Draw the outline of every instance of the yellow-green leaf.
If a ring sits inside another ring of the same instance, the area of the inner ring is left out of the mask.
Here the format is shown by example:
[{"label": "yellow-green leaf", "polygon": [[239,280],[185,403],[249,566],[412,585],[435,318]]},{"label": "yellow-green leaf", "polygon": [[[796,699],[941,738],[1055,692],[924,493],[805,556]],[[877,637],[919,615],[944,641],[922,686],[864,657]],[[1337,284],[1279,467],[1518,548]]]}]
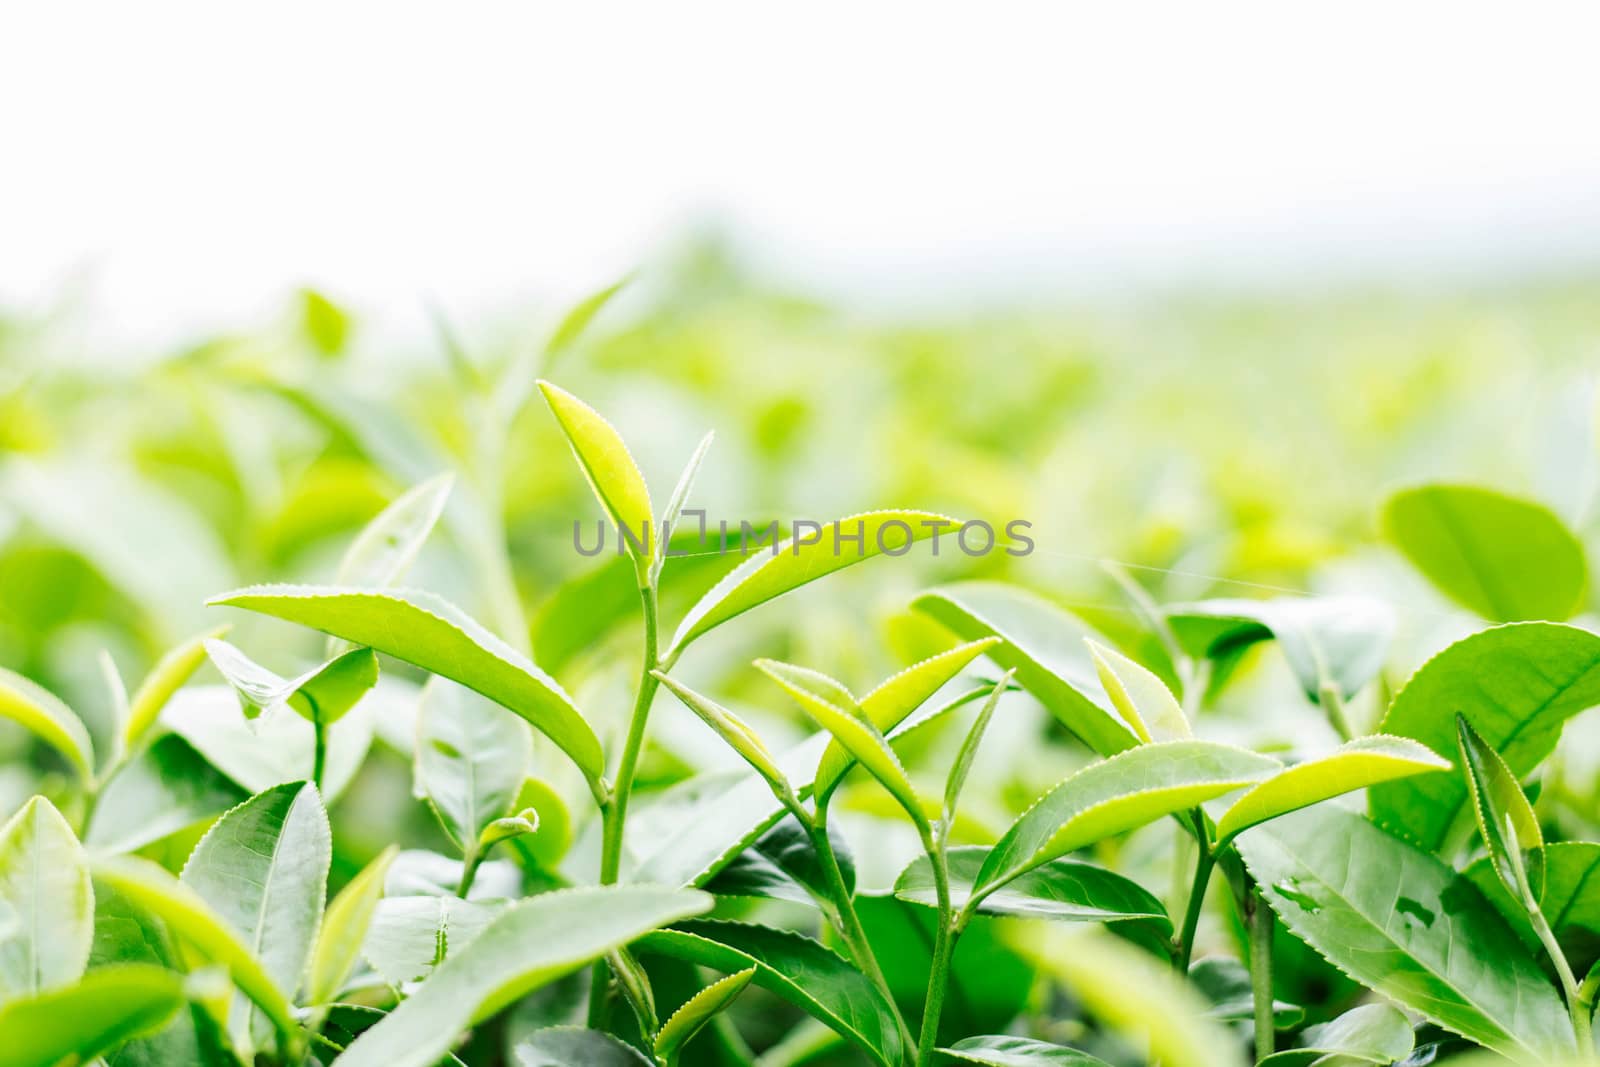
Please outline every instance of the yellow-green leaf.
[{"label": "yellow-green leaf", "polygon": [[1186,739],[1191,736],[1189,724],[1180,703],[1158,676],[1133,660],[1091,639],[1086,640],[1102,685],[1115,708],[1141,741]]},{"label": "yellow-green leaf", "polygon": [[1330,754],[1289,767],[1244,794],[1225,813],[1217,824],[1216,837],[1221,844],[1252,826],[1342,794],[1418,774],[1450,770],[1452,765],[1422,744],[1406,738],[1377,735],[1351,740]]},{"label": "yellow-green leaf", "polygon": [[0,718],[12,719],[58,750],[69,761],[81,780],[87,782],[92,779],[94,770],[93,744],[85,725],[67,705],[42,687],[16,673],[0,668]]},{"label": "yellow-green leaf", "polygon": [[682,1005],[662,1026],[654,1042],[656,1055],[671,1064],[676,1063],[683,1047],[740,994],[756,975],[757,968],[753,966],[724,977],[701,990]]},{"label": "yellow-green leaf", "polygon": [[539,381],[539,387],[567,438],[578,463],[597,498],[617,529],[641,576],[647,574],[655,552],[654,512],[647,485],[619,432],[592,408],[575,396],[546,381]]},{"label": "yellow-green leaf", "polygon": [[61,1064],[90,1063],[128,1040],[157,1031],[173,1017],[185,1002],[183,978],[165,968],[149,964],[129,963],[95,969],[76,984],[33,997],[9,1001],[0,1010],[0,1067],[57,1067]]},{"label": "yellow-green leaf", "polygon": [[[1515,898],[1524,899],[1522,883],[1530,878],[1534,886],[1542,887],[1542,851],[1544,843],[1539,821],[1517,779],[1504,760],[1473,728],[1464,715],[1456,714],[1459,750],[1474,814],[1495,870]],[[1533,862],[1524,867],[1524,852],[1535,854]]]},{"label": "yellow-green leaf", "polygon": [[712,729],[770,784],[776,794],[781,798],[793,795],[793,790],[778,764],[777,759],[752,727],[733,712],[678,682],[669,676],[657,671],[652,674]]},{"label": "yellow-green leaf", "polygon": [[190,638],[168,651],[145,676],[130,700],[128,714],[122,729],[123,744],[127,750],[136,745],[155,722],[164,706],[206,660],[205,642],[222,638],[231,627],[220,626]]},{"label": "yellow-green leaf", "polygon": [[335,999],[358,960],[360,949],[384,891],[384,883],[390,865],[398,853],[398,846],[390,845],[365,867],[338,893],[327,907],[313,951],[306,986],[305,1004],[312,1006],[325,1004]]}]

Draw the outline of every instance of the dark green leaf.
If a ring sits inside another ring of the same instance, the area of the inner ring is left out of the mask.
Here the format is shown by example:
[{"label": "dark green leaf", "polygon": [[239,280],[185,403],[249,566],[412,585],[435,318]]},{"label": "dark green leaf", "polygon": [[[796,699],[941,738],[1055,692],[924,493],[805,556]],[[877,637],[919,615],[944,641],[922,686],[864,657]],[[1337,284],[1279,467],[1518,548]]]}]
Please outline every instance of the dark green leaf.
[{"label": "dark green leaf", "polygon": [[[716,895],[763,897],[811,904],[831,898],[819,857],[807,831],[791,816],[782,819],[730,862],[706,883],[705,888]],[[855,884],[854,860],[847,844],[831,823],[828,828],[831,845],[847,886],[853,891]]]},{"label": "dark green leaf", "polygon": [[[1161,902],[1136,882],[1098,865],[1067,859],[1055,859],[1017,877],[983,898],[977,913],[1074,922],[1144,921],[1156,925],[1166,937],[1172,933],[1171,923]],[[959,909],[965,905],[990,849],[980,846],[963,846],[950,849],[948,856],[952,904]],[[913,861],[898,877],[893,892],[900,899],[930,907],[936,906],[937,900],[930,861],[924,856]]]},{"label": "dark green leaf", "polygon": [[517,1043],[512,1049],[511,1060],[515,1067],[643,1067],[651,1067],[650,1062],[637,1050],[606,1033],[573,1027],[551,1027],[535,1031]]}]

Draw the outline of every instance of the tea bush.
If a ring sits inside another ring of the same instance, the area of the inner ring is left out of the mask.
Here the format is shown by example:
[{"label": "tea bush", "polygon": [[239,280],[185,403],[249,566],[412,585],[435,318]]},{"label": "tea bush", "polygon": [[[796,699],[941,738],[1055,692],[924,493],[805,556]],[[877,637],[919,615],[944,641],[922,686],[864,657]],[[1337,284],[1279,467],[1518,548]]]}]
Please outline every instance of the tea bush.
[{"label": "tea bush", "polygon": [[[1061,523],[1032,521],[1039,560],[1003,532],[993,552],[934,551],[937,535],[978,514],[1000,531],[1022,514],[1003,474],[1051,467],[1035,403],[1070,412],[1090,375],[1059,357],[1025,363],[1016,376],[1042,395],[993,382],[966,397],[992,409],[964,430],[960,380],[928,337],[878,339],[942,385],[931,401],[902,381],[889,392],[919,424],[852,444],[861,454],[806,483],[796,441],[827,436],[770,381],[737,382],[671,320],[646,320],[572,361],[612,289],[574,310],[530,358],[471,356],[447,330],[448,385],[409,365],[383,403],[350,388],[336,367],[351,327],[323,296],[306,297],[313,333],[222,339],[142,372],[133,387],[151,411],[70,375],[19,375],[0,396],[9,426],[3,488],[0,716],[11,722],[0,847],[0,1064],[560,1065],[1316,1064],[1589,1061],[1600,970],[1600,862],[1591,707],[1600,703],[1600,638],[1589,628],[1586,529],[1528,496],[1452,481],[1416,481],[1368,498],[1383,545],[1359,535],[1295,538],[1292,507],[1139,535],[1135,508],[1085,521],[1089,536],[1128,535],[1132,565],[1075,553]],[[813,519],[765,495],[768,481],[936,495],[937,501]],[[762,498],[745,505],[696,486],[719,447],[699,429],[731,430]],[[725,547],[698,527],[717,508],[793,528],[771,545]],[[604,415],[562,386],[567,366],[580,378],[648,374],[649,387]],[[823,403],[850,390],[823,362],[798,375]],[[669,484],[667,458],[618,425],[653,440],[698,440]],[[1076,601],[1046,576],[1072,558],[1093,578]],[[584,536],[597,507],[613,538],[601,559],[586,558]],[[677,366],[627,369],[628,353],[653,346],[678,354]],[[695,409],[730,412],[731,426],[663,429]],[[814,310],[786,306],[791,342],[817,330]],[[1231,523],[1248,533],[1220,552],[1196,530]],[[1233,559],[1247,578],[1231,584],[1194,568]],[[689,382],[702,402],[653,403]],[[235,574],[294,580],[235,586]]]}]

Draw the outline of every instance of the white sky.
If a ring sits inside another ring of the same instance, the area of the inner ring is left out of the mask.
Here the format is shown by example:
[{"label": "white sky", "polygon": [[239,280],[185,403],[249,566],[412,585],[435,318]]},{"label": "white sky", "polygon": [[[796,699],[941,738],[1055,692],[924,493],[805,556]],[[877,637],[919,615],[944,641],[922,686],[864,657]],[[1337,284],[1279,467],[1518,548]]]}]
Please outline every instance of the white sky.
[{"label": "white sky", "polygon": [[698,219],[725,222],[758,262],[806,283],[879,301],[916,303],[1173,277],[1283,281],[1364,272],[1489,272],[1588,259],[1600,245],[1600,7],[1591,4],[1350,3],[1298,4],[701,4],[599,5],[335,3],[51,3],[0,7],[0,308],[46,308],[86,276],[102,335],[118,343],[150,343],[270,315],[292,286],[312,282],[400,329],[420,321],[421,296],[431,294],[459,316],[581,293],[648,259]]}]

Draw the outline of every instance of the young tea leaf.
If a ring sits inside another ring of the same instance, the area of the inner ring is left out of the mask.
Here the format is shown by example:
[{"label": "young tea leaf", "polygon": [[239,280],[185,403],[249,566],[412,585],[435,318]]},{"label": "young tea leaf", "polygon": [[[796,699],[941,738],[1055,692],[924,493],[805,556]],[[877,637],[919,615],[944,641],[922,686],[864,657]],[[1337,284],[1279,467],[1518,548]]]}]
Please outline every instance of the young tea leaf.
[{"label": "young tea leaf", "polygon": [[65,1063],[90,1063],[131,1039],[160,1030],[185,1003],[183,978],[166,968],[143,964],[125,964],[96,969],[76,984],[9,1001],[0,1008],[0,1067],[53,1067]]},{"label": "young tea leaf", "polygon": [[1008,670],[995,685],[968,733],[947,776],[945,795],[941,819],[946,828],[954,822],[958,806],[959,798],[981,742],[1001,695],[1009,687],[1014,671]]},{"label": "young tea leaf", "polygon": [[389,867],[398,852],[398,846],[390,845],[364,868],[329,903],[311,955],[304,1002],[310,1006],[324,1005],[334,1000],[357,963],[359,952],[384,891],[384,883]]},{"label": "young tea leaf", "polygon": [[507,906],[505,900],[463,900],[451,895],[396,895],[392,885],[377,905],[365,939],[361,945],[361,954],[388,983],[401,989],[426,979],[443,962],[468,948]]},{"label": "young tea leaf", "polygon": [[420,483],[398,497],[367,524],[352,542],[341,560],[335,580],[338,586],[376,589],[387,588],[401,581],[441,516],[454,484],[454,474],[447,472]]},{"label": "young tea leaf", "polygon": [[220,626],[190,638],[166,652],[144,678],[130,699],[127,716],[120,727],[124,751],[131,751],[156,722],[164,706],[206,660],[206,641],[221,639],[231,628]]},{"label": "young tea leaf", "polygon": [[974,894],[978,899],[1026,871],[1085,846],[1266,779],[1282,768],[1277,761],[1240,748],[1201,741],[1175,741],[1147,744],[1085,768],[1044,795],[1018,819],[995,846],[978,874]]},{"label": "young tea leaf", "polygon": [[1331,754],[1289,767],[1247,792],[1231,806],[1217,823],[1216,838],[1219,846],[1251,826],[1352,791],[1414,775],[1450,770],[1452,765],[1421,744],[1405,738],[1377,735],[1349,741]]},{"label": "young tea leaf", "polygon": [[1141,741],[1188,739],[1191,733],[1187,719],[1179,702],[1160,678],[1146,668],[1118,652],[1089,639],[1087,643],[1101,683],[1113,706]]},{"label": "young tea leaf", "polygon": [[650,578],[652,585],[657,583],[668,552],[670,541],[701,465],[714,439],[714,430],[704,436],[687,463],[662,515],[660,534],[650,569]]},{"label": "young tea leaf", "polygon": [[1579,611],[1588,578],[1583,546],[1556,514],[1539,504],[1474,486],[1440,484],[1422,486],[1397,493],[1385,503],[1381,522],[1388,537],[1444,594],[1491,621],[1564,620]]},{"label": "young tea leaf", "polygon": [[757,967],[753,967],[728,975],[704,988],[687,1001],[665,1021],[655,1039],[654,1046],[657,1056],[670,1064],[677,1063],[684,1047],[720,1012],[735,1000],[756,975]]},{"label": "young tea leaf", "polygon": [[405,590],[386,592],[300,586],[257,586],[216,597],[211,603],[251,610],[311,627],[395,657],[467,686],[523,717],[565,752],[594,786],[605,772],[599,740],[561,686],[526,658],[449,603],[426,593]]},{"label": "young tea leaf", "polygon": [[771,787],[775,795],[781,799],[793,797],[793,789],[774,756],[753,728],[736,714],[657,670],[652,674],[743,758]]},{"label": "young tea leaf", "polygon": [[546,381],[540,381],[538,385],[565,435],[589,485],[633,558],[642,585],[646,584],[655,557],[658,534],[648,488],[624,441],[616,429],[592,408],[576,397]]},{"label": "young tea leaf", "polygon": [[[1543,847],[1543,890],[1539,903],[1558,941],[1565,948],[1576,973],[1582,973],[1600,959],[1600,895],[1591,890],[1600,880],[1600,844],[1588,842],[1550,842]],[[1492,857],[1486,855],[1470,865],[1464,872],[1521,938],[1531,953],[1545,952],[1517,890],[1502,881]]]},{"label": "young tea leaf", "polygon": [[708,910],[713,901],[703,893],[640,885],[565,890],[536,896],[507,909],[466,950],[446,960],[418,990],[375,1026],[363,1034],[334,1061],[337,1067],[430,1067],[449,1050],[456,1034],[476,1021],[488,1017],[534,989],[576,969],[654,929]]},{"label": "young tea leaf", "polygon": [[[1499,754],[1484,741],[1463,715],[1457,714],[1456,722],[1462,767],[1477,824],[1494,868],[1508,889],[1521,898],[1523,884],[1531,880],[1536,892],[1543,882],[1543,837],[1539,822],[1520,784]],[[1524,852],[1533,854],[1528,862],[1524,862]]]},{"label": "young tea leaf", "polygon": [[414,766],[414,794],[429,801],[451,839],[464,851],[470,850],[494,821],[508,815],[525,779],[532,759],[532,741],[527,724],[509,711],[454,683],[435,677],[424,686],[419,704]]},{"label": "young tea leaf", "polygon": [[0,717],[16,722],[53,747],[65,757],[83,782],[88,783],[94,776],[94,756],[93,745],[87,729],[77,715],[61,701],[42,687],[13,672],[0,668]]},{"label": "young tea leaf", "polygon": [[379,665],[371,648],[359,648],[344,653],[292,680],[286,680],[258,665],[232,645],[220,640],[207,640],[204,647],[214,665],[240,696],[250,718],[262,710],[284,703],[309,721],[327,727],[342,718],[377,682]]},{"label": "young tea leaf", "polygon": [[94,897],[84,853],[66,820],[44,797],[34,796],[0,830],[0,911],[8,921],[0,921],[0,1002],[13,997],[32,996],[73,983],[83,975],[89,957],[94,927]]}]

